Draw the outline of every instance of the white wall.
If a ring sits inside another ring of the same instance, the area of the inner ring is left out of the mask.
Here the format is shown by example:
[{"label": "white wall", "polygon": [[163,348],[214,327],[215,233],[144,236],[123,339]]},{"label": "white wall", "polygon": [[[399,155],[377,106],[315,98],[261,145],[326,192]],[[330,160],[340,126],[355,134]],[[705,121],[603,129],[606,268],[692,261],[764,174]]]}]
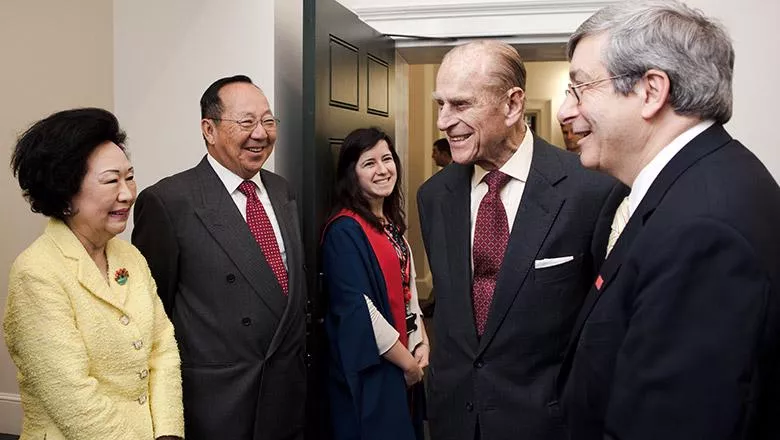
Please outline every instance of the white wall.
[{"label": "white wall", "polygon": [[[82,0],[67,2],[55,0],[5,0],[0,3],[0,53],[3,57],[3,67],[0,71],[0,91],[4,104],[0,108],[0,201],[3,219],[0,234],[0,312],[4,309],[7,291],[8,271],[15,257],[41,233],[45,224],[45,217],[31,212],[10,170],[9,162],[17,136],[32,123],[56,111],[74,107],[93,106],[111,109],[113,104],[112,89],[112,4],[103,0]],[[19,433],[21,425],[21,412],[15,375],[16,371],[6,351],[5,344],[0,343],[0,432]]]},{"label": "white wall", "polygon": [[565,97],[564,91],[569,81],[569,62],[529,62],[525,64],[527,74],[526,87],[526,96],[527,102],[533,100],[550,101],[551,116],[548,120],[549,142],[565,149],[565,145],[559,123],[555,115]]},{"label": "white wall", "polygon": [[[288,181],[294,185],[302,179],[290,179],[290,176],[299,175],[302,169],[303,147],[303,132],[301,128],[303,124],[303,5],[303,1],[275,0],[275,26],[274,87],[275,105],[271,105],[275,114],[281,121],[279,125],[277,140],[274,152],[275,160],[273,164],[275,172],[288,177]],[[302,194],[300,185],[294,188],[297,194]]]},{"label": "white wall", "polygon": [[726,128],[732,135],[743,143],[760,158],[772,173],[776,180],[780,181],[780,146],[771,130],[777,126],[777,102],[780,91],[777,73],[780,72],[780,59],[776,56],[780,41],[780,33],[777,29],[780,12],[780,1],[746,0],[738,1],[688,0],[687,4],[699,8],[705,13],[718,19],[726,26],[733,40],[736,55],[734,85],[734,115]]},{"label": "white wall", "polygon": [[[128,133],[128,143],[140,190],[167,176],[194,166],[206,152],[200,129],[199,99],[207,87],[217,78],[244,73],[263,89],[274,110],[274,0],[232,0],[224,3],[208,0],[114,0],[114,90],[116,114]],[[265,168],[272,169],[275,158],[272,154]],[[132,223],[124,235],[129,236]]]}]

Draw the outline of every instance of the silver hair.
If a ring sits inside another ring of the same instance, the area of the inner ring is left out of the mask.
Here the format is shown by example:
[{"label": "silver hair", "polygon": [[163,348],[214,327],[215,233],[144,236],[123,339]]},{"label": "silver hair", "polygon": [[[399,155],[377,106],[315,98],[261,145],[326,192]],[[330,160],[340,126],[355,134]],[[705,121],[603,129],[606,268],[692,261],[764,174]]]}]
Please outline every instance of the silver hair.
[{"label": "silver hair", "polygon": [[615,90],[625,95],[630,93],[639,79],[650,69],[657,69],[666,73],[670,80],[670,104],[678,114],[698,117],[702,119],[713,119],[722,124],[728,122],[732,114],[732,80],[735,55],[730,37],[722,25],[680,2],[675,0],[654,0],[636,1],[630,0],[602,8],[582,24],[569,39],[568,56],[570,60],[577,45],[583,38],[606,33],[607,37],[602,56],[609,76],[626,75],[612,80]]}]

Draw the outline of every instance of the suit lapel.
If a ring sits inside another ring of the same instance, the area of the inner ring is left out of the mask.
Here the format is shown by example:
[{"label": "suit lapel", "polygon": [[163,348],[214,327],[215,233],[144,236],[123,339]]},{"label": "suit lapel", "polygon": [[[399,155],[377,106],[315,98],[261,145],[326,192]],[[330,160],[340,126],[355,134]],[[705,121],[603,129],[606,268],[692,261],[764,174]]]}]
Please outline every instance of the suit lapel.
[{"label": "suit lapel", "polygon": [[445,244],[449,270],[449,277],[451,297],[456,316],[467,318],[457,330],[462,332],[463,338],[454,338],[458,341],[465,343],[467,351],[472,351],[478,346],[471,295],[472,279],[470,235],[471,231],[470,206],[471,178],[473,171],[473,166],[466,166],[452,163],[450,167],[457,171],[445,185],[448,191],[441,203],[443,225],[446,238]]},{"label": "suit lapel", "polygon": [[556,189],[555,185],[566,177],[565,171],[558,159],[547,150],[543,141],[535,137],[532,164],[523,194],[515,219],[497,282],[484,333],[481,339],[478,355],[484,351],[504,319],[525,281],[537,255],[555,220],[565,200]]},{"label": "suit lapel", "polygon": [[[258,296],[277,317],[281,318],[286,302],[277,280],[250,231],[247,224],[219,178],[205,157],[195,169],[202,200],[194,200],[196,213],[206,228],[254,289]],[[275,293],[269,295],[263,294],[270,291]]]},{"label": "suit lapel", "polygon": [[283,340],[291,323],[296,320],[290,319],[290,315],[298,311],[298,305],[302,299],[298,297],[305,295],[305,291],[294,287],[299,284],[303,285],[305,281],[297,279],[305,275],[298,270],[303,255],[298,255],[298,248],[295,244],[301,242],[297,225],[299,224],[297,208],[295,201],[289,199],[286,188],[268,177],[270,173],[262,169],[261,176],[265,187],[267,191],[277,219],[285,246],[288,270],[288,295],[280,324],[268,348],[267,357],[271,357]]},{"label": "suit lapel", "polygon": [[84,252],[84,255],[77,258],[78,270],[78,277],[80,284],[96,297],[118,309],[124,312],[124,305],[120,300],[119,296],[113,294],[110,286],[101,275],[94,261]]},{"label": "suit lapel", "polygon": [[643,227],[643,223],[637,220],[638,216],[633,216],[626,225],[612,251],[606,260],[603,264],[598,276],[588,293],[584,301],[574,325],[570,338],[569,344],[570,348],[578,339],[585,321],[594,307],[600,297],[604,295],[609,286],[614,279],[622,265],[625,255],[631,247],[631,244]]},{"label": "suit lapel", "polygon": [[646,193],[633,216],[638,214],[644,224],[677,179],[689,168],[701,159],[727,144],[733,139],[720,124],[714,124],[692,140],[675,155],[669,163],[665,166]]},{"label": "suit lapel", "polygon": [[616,276],[633,242],[674,183],[685,171],[702,158],[728,143],[732,138],[721,125],[715,124],[692,140],[664,167],[650,187],[620,236],[612,251],[604,263],[596,281],[586,297],[582,308],[575,323],[569,345],[569,351],[573,350],[580,335],[585,322],[600,298],[606,294],[609,286]]},{"label": "suit lapel", "polygon": [[66,224],[58,220],[51,219],[47,225],[46,232],[54,241],[64,256],[73,261],[76,267],[76,274],[80,284],[94,296],[120,310],[124,312],[124,306],[119,300],[119,296],[113,294],[110,286],[102,276],[96,264],[88,254],[81,243]]}]

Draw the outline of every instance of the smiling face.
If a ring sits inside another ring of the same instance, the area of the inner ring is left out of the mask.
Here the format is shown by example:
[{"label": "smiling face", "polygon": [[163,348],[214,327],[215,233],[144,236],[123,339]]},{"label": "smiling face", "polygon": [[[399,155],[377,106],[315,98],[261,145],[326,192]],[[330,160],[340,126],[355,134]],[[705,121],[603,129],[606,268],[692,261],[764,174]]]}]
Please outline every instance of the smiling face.
[{"label": "smiling face", "polygon": [[439,107],[437,126],[439,130],[445,133],[450,145],[453,161],[461,164],[487,163],[496,168],[496,159],[502,156],[504,150],[512,147],[506,145],[509,137],[511,121],[508,121],[504,110],[507,101],[490,86],[489,55],[472,49],[450,53],[441,64],[436,81],[436,89],[433,96]]},{"label": "smiling face", "polygon": [[[638,150],[641,150],[641,139],[643,128],[641,102],[635,93],[625,96],[615,91],[611,79],[584,86],[577,89],[580,99],[580,103],[570,92],[559,110],[558,119],[561,124],[570,124],[575,135],[584,136],[576,143],[581,152],[580,159],[584,167],[605,171],[614,176],[625,174],[624,170],[629,162],[634,160]],[[586,37],[579,41],[573,54],[570,65],[570,78],[573,86],[610,77],[601,57],[608,34],[603,33]]]},{"label": "smiling face", "polygon": [[381,140],[375,145],[361,154],[355,166],[355,171],[358,183],[363,195],[370,204],[375,205],[371,202],[381,202],[392,193],[396,183],[397,177],[397,171],[393,156],[386,141]]},{"label": "smiling face", "polygon": [[87,248],[104,246],[111,238],[125,230],[131,208],[135,200],[137,192],[133,169],[124,151],[112,142],[105,142],[95,149],[87,160],[87,169],[79,191],[72,199],[70,204],[72,215],[66,217],[66,222],[72,231]]},{"label": "smiling face", "polygon": [[253,129],[243,129],[236,121],[251,121],[256,122],[273,118],[268,101],[262,91],[253,84],[237,82],[225,85],[219,92],[222,108],[221,121],[203,119],[201,123],[202,131],[210,153],[218,162],[243,179],[250,179],[257,174],[273,151],[276,138],[276,127],[267,127],[260,123]]}]

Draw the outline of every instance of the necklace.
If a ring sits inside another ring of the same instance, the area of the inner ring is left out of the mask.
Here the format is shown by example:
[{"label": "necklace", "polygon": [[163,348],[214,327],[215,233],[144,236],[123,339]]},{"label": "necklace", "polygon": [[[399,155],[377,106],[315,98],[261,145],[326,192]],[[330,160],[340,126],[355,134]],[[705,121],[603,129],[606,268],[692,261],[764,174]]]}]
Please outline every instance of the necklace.
[{"label": "necklace", "polygon": [[384,225],[384,232],[393,246],[399,259],[401,271],[401,278],[405,304],[408,312],[411,298],[411,291],[410,287],[411,283],[411,270],[409,254],[409,249],[398,228],[392,223],[389,222]]}]

